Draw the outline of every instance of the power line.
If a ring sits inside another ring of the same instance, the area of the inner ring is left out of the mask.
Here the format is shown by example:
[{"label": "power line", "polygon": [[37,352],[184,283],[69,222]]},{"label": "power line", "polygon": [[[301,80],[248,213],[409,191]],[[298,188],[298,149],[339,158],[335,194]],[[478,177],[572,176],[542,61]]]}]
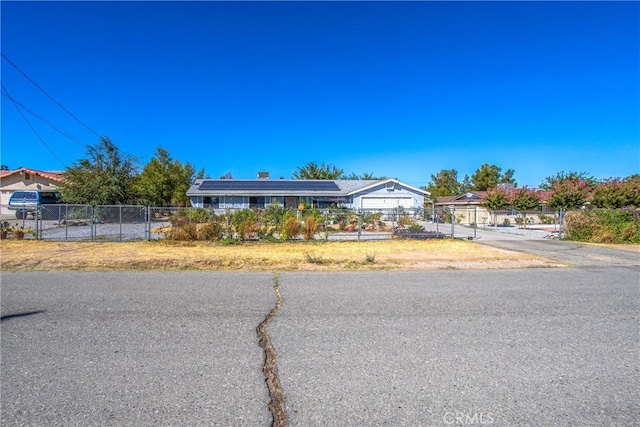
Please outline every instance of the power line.
[{"label": "power line", "polygon": [[49,126],[61,134],[80,146],[85,147],[89,145],[84,142],[70,133],[59,127],[18,101],[7,93],[3,86],[2,94],[14,103],[14,105],[17,105]]},{"label": "power line", "polygon": [[46,143],[35,129],[28,120],[14,100],[10,97],[8,92],[4,86],[5,85],[1,85],[2,90],[6,93],[19,113],[40,141],[44,146],[51,154],[57,160],[66,168],[66,164],[60,159]]},{"label": "power line", "polygon": [[54,97],[50,95],[32,79],[23,71],[7,57],[4,53],[0,53],[3,59],[4,59],[18,71],[28,80],[33,84],[48,97],[62,109],[68,114],[82,125],[93,133],[99,138],[102,138],[102,136],[78,118],[57,101]]}]

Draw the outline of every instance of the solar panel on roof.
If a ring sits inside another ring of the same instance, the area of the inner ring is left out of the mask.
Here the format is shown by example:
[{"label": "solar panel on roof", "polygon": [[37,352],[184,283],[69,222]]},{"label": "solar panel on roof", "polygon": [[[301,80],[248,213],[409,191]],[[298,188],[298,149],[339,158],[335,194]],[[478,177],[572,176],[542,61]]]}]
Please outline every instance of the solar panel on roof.
[{"label": "solar panel on roof", "polygon": [[199,190],[204,191],[297,191],[341,191],[334,181],[323,181],[291,180],[287,181],[281,180],[257,180],[253,181],[233,180],[205,180],[199,185]]}]

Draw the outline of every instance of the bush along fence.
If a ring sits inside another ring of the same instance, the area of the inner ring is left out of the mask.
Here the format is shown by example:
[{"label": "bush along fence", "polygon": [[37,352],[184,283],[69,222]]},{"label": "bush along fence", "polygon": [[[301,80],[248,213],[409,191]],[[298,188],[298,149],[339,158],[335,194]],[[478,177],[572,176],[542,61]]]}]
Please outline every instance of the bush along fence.
[{"label": "bush along fence", "polygon": [[10,231],[19,229],[28,230],[27,238],[62,241],[78,240],[95,241],[116,241],[168,239],[177,240],[198,240],[235,242],[257,240],[275,241],[325,239],[349,239],[374,238],[387,239],[405,230],[422,231],[417,221],[424,219],[424,210],[400,208],[374,211],[355,211],[348,209],[332,209],[320,210],[310,207],[293,210],[274,204],[261,209],[220,210],[207,208],[153,207],[134,205],[102,206],[59,204],[55,205],[40,205],[28,214],[19,215],[4,206],[0,206],[0,222],[8,232],[2,236],[15,238],[18,234]]}]

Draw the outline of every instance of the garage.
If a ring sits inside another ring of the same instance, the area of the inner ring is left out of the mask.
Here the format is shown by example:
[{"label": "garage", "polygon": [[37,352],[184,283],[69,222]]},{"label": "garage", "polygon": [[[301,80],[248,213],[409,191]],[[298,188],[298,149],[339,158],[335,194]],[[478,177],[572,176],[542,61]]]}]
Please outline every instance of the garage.
[{"label": "garage", "polygon": [[411,197],[363,197],[361,200],[362,209],[391,209],[399,207],[412,208],[414,207],[413,198]]}]

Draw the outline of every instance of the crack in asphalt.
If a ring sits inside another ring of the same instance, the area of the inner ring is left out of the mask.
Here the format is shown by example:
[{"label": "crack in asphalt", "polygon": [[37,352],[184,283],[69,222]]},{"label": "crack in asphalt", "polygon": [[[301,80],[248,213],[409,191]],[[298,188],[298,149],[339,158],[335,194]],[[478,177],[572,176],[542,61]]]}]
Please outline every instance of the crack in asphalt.
[{"label": "crack in asphalt", "polygon": [[284,397],[280,385],[277,372],[276,357],[276,353],[270,342],[270,339],[266,332],[267,327],[272,318],[276,316],[282,305],[282,297],[279,288],[278,274],[274,275],[274,289],[277,297],[277,301],[275,306],[257,328],[257,333],[260,345],[265,354],[265,358],[263,366],[263,371],[269,392],[270,397],[269,410],[273,416],[272,426],[279,427],[285,427],[287,424],[287,416]]}]

